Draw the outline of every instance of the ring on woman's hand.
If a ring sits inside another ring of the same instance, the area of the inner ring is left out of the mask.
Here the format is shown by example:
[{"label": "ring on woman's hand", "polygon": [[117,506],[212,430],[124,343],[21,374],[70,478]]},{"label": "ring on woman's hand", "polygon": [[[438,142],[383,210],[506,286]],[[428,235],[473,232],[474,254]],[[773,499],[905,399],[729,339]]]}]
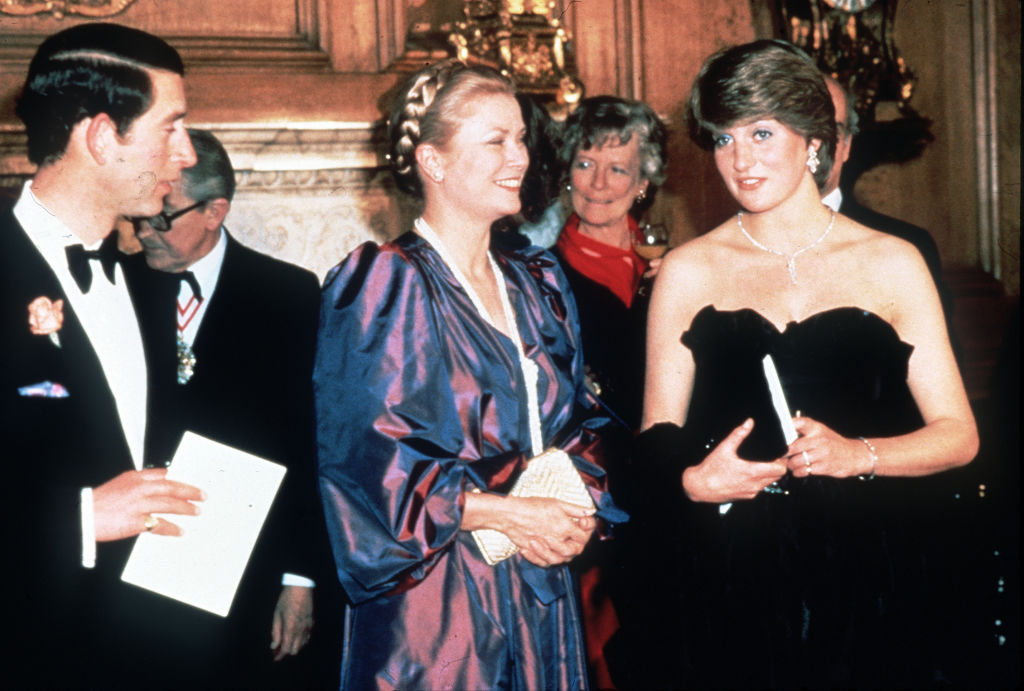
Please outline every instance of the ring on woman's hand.
[{"label": "ring on woman's hand", "polygon": [[812,474],[811,463],[808,452],[803,450],[802,455],[805,463],[805,467],[808,475]]},{"label": "ring on woman's hand", "polygon": [[147,515],[145,519],[144,527],[147,532],[151,531],[159,524],[159,519],[152,515]]}]

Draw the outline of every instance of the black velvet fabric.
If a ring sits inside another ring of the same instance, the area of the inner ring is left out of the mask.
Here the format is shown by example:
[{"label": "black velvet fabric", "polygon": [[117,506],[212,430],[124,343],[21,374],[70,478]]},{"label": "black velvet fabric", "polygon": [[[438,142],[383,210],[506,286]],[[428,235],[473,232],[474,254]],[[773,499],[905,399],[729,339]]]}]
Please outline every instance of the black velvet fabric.
[{"label": "black velvet fabric", "polygon": [[723,506],[693,503],[683,493],[680,475],[686,466],[700,462],[727,434],[749,416],[755,419],[755,430],[739,450],[749,460],[771,460],[785,452],[777,419],[770,406],[761,361],[766,352],[774,358],[791,410],[825,423],[847,438],[889,436],[910,432],[923,424],[906,382],[911,347],[879,316],[855,307],[831,309],[780,329],[753,310],[721,311],[710,305],[697,314],[681,341],[692,351],[697,369],[686,426],[658,425],[639,436],[632,467],[636,481],[629,504],[634,518],[620,537],[626,569],[623,629],[609,650],[619,688],[900,688],[925,686],[935,677],[934,635],[920,550],[916,544],[921,522],[908,521],[928,500],[919,480],[880,478],[874,480],[783,477],[782,491]]}]

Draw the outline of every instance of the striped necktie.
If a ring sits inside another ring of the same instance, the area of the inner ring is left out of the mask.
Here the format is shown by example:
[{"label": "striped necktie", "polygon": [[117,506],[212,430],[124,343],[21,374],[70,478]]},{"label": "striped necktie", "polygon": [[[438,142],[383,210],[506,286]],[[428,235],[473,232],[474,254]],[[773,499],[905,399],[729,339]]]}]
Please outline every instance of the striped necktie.
[{"label": "striped necktie", "polygon": [[177,304],[177,324],[179,337],[182,335],[195,316],[203,300],[201,289],[192,271],[185,271],[180,274],[181,279]]}]

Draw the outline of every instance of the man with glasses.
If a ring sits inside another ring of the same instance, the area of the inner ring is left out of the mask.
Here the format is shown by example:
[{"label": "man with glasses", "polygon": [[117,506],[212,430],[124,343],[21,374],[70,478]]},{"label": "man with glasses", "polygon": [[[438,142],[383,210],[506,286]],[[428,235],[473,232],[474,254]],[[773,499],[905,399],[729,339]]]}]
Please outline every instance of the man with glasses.
[{"label": "man with glasses", "polygon": [[136,535],[147,530],[166,537],[180,534],[173,516],[196,514],[201,490],[166,479],[164,469],[145,469],[151,443],[147,430],[162,381],[147,375],[148,367],[173,349],[144,350],[137,320],[148,308],[129,294],[110,234],[119,217],[155,214],[180,172],[196,160],[183,123],[186,112],[182,61],[173,47],[148,33],[113,24],[87,23],[53,34],[38,47],[15,110],[26,126],[29,160],[38,167],[13,209],[0,213],[0,394],[3,398],[2,542],[6,551],[2,578],[8,634],[0,664],[0,685],[7,687],[144,686],[167,678],[157,660],[166,659],[162,608],[170,600],[119,581]]},{"label": "man with glasses", "polygon": [[211,132],[189,129],[197,164],[185,170],[166,196],[161,214],[132,220],[148,267],[180,278],[176,308],[172,299],[159,308],[167,318],[164,328],[144,331],[144,340],[177,342],[177,395],[171,412],[160,421],[169,456],[186,429],[288,467],[289,471],[248,566],[226,623],[233,657],[245,657],[247,665],[226,678],[236,685],[279,688],[286,683],[302,687],[337,684],[337,648],[331,650],[332,683],[315,676],[323,636],[329,638],[329,611],[318,605],[317,645],[297,659],[275,665],[264,664],[297,654],[311,638],[314,576],[319,597],[336,585],[313,476],[312,372],[319,303],[319,284],[312,272],[256,252],[236,242],[224,226],[235,188],[234,172],[225,149]]}]

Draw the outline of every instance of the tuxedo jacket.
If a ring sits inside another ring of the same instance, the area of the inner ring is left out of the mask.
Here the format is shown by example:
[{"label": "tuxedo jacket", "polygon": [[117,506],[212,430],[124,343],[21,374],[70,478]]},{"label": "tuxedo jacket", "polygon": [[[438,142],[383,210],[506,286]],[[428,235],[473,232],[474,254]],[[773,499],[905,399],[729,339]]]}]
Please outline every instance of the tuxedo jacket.
[{"label": "tuxedo jacket", "polygon": [[[131,679],[134,661],[146,664],[146,650],[135,651],[136,641],[151,633],[152,622],[162,618],[166,599],[120,581],[120,575],[135,539],[99,543],[95,569],[81,567],[81,488],[94,487],[135,468],[116,409],[116,402],[94,349],[57,278],[8,208],[0,214],[0,389],[3,428],[2,479],[4,565],[1,571],[9,608],[6,619],[15,626],[0,665],[0,687],[21,684],[67,686],[93,685],[116,686]],[[158,404],[175,381],[154,364],[174,362],[174,349],[155,343],[146,348],[149,419],[163,414]],[[58,347],[48,336],[30,333],[27,306],[40,296],[64,301]],[[138,319],[145,322],[153,313],[147,300],[162,301],[175,285],[158,280],[132,298]],[[25,388],[46,383],[58,384],[68,393],[65,397],[28,395]],[[155,441],[147,436],[147,454],[152,453]],[[93,280],[106,280],[98,270]],[[134,273],[126,267],[125,278]]]},{"label": "tuxedo jacket", "polygon": [[[283,465],[288,469],[245,572],[227,621],[235,645],[262,653],[268,650],[273,609],[281,590],[281,576],[287,572],[315,579],[318,596],[335,583],[327,538],[315,480],[312,374],[319,307],[319,282],[311,272],[244,247],[227,233],[224,260],[192,346],[195,359],[194,374],[186,384],[176,385],[174,398],[166,405],[170,410],[162,419],[150,421],[158,442],[167,444],[156,456],[170,459],[183,433],[189,431]],[[176,293],[160,307],[161,318],[148,323],[143,339],[149,344],[176,342]]]}]

